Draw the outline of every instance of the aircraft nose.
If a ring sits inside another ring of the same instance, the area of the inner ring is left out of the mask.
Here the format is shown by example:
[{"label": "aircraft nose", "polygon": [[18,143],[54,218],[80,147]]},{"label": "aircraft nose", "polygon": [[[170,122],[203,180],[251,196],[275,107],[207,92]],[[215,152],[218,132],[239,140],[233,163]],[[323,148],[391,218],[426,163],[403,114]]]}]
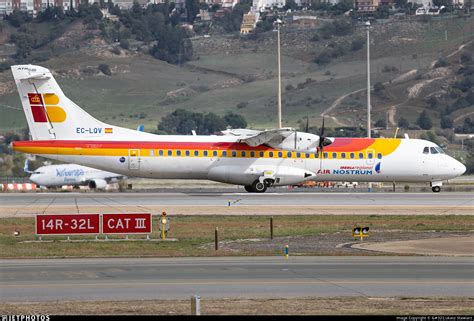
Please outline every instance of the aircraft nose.
[{"label": "aircraft nose", "polygon": [[466,171],[466,166],[463,164],[459,162],[459,166],[456,168],[459,174],[459,175],[463,175]]},{"label": "aircraft nose", "polygon": [[454,160],[453,168],[455,173],[459,176],[463,175],[466,171],[466,166],[460,162],[456,160]]},{"label": "aircraft nose", "polygon": [[38,184],[37,180],[37,176],[39,175],[36,174],[32,174],[29,179],[30,179],[33,183]]}]

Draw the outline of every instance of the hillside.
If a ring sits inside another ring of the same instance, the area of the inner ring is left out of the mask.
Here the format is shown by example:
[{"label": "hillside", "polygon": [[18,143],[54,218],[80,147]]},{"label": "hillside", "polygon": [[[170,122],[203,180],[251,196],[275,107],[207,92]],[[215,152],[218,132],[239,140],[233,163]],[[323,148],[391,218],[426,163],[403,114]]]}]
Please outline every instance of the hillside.
[{"label": "hillside", "polygon": [[[222,35],[192,38],[195,59],[182,65],[173,65],[153,58],[144,51],[117,49],[117,44],[109,44],[96,32],[92,32],[78,22],[65,26],[62,36],[43,47],[42,51],[56,50],[52,59],[39,63],[53,70],[62,88],[69,97],[93,115],[107,122],[133,128],[143,122],[148,130],[153,131],[162,117],[179,108],[200,112],[214,112],[220,115],[230,111],[242,114],[253,128],[274,127],[276,122],[277,63],[276,58],[276,34],[271,31],[248,38]],[[455,81],[460,57],[464,52],[472,52],[471,42],[474,38],[474,17],[460,18],[452,16],[425,20],[391,20],[374,24],[371,34],[373,41],[371,48],[372,84],[385,83],[383,95],[373,95],[373,122],[386,118],[392,133],[399,118],[404,116],[412,125],[422,110],[428,110],[434,120],[434,127],[439,127],[439,111],[433,111],[427,99],[450,86]],[[357,50],[350,49],[352,40],[364,38],[365,28],[354,24],[351,34],[312,41],[319,29],[303,30],[288,24],[282,31],[283,117],[285,126],[295,126],[309,115],[311,126],[319,126],[322,114],[328,115],[328,126],[346,126],[366,125],[365,90],[366,78],[365,45]],[[11,71],[0,72],[0,97],[2,112],[0,127],[3,131],[23,128],[26,124],[22,111],[5,107],[19,108],[20,103],[12,81]],[[315,58],[325,51],[340,49],[344,53],[324,64],[314,63]],[[455,125],[461,124],[474,108],[471,104],[453,115]],[[4,36],[0,45],[0,55],[13,52],[12,45],[5,43]],[[109,65],[113,75],[108,76],[97,70],[100,63]],[[434,62],[445,56],[450,65],[434,69]],[[10,28],[4,34],[15,32]],[[445,30],[449,37],[445,41]]]}]

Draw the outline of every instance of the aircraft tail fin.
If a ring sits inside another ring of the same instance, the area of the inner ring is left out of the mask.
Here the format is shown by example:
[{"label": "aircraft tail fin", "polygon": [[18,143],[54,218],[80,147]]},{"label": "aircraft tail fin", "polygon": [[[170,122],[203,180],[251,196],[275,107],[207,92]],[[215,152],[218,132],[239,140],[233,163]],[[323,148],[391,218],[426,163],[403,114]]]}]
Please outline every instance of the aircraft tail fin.
[{"label": "aircraft tail fin", "polygon": [[[50,140],[54,139],[63,140],[106,140],[127,139],[133,131],[128,129],[106,124],[96,119],[81,108],[68,98],[65,95],[49,70],[41,66],[27,65],[15,65],[11,67],[13,75],[20,97],[23,108],[33,140]],[[136,133],[134,137],[137,138]]]},{"label": "aircraft tail fin", "polygon": [[23,168],[24,172],[32,174],[30,173],[33,173],[33,171],[30,171],[29,168],[29,160],[27,159],[25,160],[24,169]]}]

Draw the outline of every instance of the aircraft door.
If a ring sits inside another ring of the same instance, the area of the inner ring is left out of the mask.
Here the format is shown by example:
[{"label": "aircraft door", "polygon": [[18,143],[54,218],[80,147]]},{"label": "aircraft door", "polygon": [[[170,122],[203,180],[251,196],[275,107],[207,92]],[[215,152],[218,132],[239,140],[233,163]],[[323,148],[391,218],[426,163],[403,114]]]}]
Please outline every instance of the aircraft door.
[{"label": "aircraft door", "polygon": [[140,168],[140,150],[138,149],[130,149],[129,152],[129,169],[132,170],[139,170]]},{"label": "aircraft door", "polygon": [[373,165],[375,163],[375,159],[376,155],[375,156],[375,151],[371,149],[368,149],[366,152],[366,161],[368,165]]}]

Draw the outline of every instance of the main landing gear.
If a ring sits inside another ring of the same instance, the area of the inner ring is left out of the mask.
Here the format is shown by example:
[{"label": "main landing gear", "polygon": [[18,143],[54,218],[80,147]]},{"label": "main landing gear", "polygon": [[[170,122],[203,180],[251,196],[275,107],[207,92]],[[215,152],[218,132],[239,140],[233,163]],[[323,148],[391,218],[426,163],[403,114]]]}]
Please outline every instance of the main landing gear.
[{"label": "main landing gear", "polygon": [[431,182],[430,185],[432,189],[433,192],[437,192],[436,193],[441,191],[442,182]]},{"label": "main landing gear", "polygon": [[251,184],[253,185],[248,185],[244,186],[244,187],[247,192],[254,193],[264,193],[267,189],[269,187],[272,185],[273,185],[273,180],[268,180],[268,179],[261,182],[259,181],[261,180],[256,180]]}]

